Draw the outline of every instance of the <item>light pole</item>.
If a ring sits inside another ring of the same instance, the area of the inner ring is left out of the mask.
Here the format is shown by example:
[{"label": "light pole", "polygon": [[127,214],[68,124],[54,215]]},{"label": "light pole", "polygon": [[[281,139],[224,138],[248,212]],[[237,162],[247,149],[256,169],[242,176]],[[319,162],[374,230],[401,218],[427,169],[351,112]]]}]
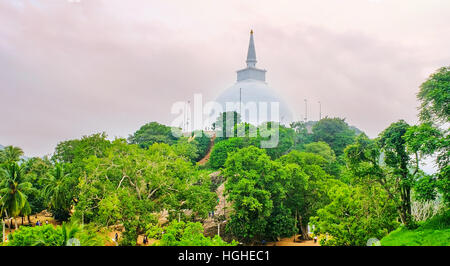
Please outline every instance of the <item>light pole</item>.
[{"label": "light pole", "polygon": [[183,127],[183,131],[186,132],[186,127],[187,111],[187,105],[185,101],[184,104],[184,112]]},{"label": "light pole", "polygon": [[321,103],[322,102],[318,101],[319,105],[319,120],[321,120]]},{"label": "light pole", "polygon": [[218,223],[218,235],[220,238],[220,225],[221,223],[225,223],[227,221],[225,220],[221,222],[219,220]]},{"label": "light pole", "polygon": [[305,105],[305,124],[307,121],[307,99],[304,99]]},{"label": "light pole", "polygon": [[188,101],[187,104],[187,109],[185,112],[186,114],[186,132],[189,132],[189,119],[190,113],[189,111],[189,116],[187,110],[189,110],[190,108],[190,101]]},{"label": "light pole", "polygon": [[240,94],[239,98],[240,108],[239,113],[241,117],[242,120],[242,88],[240,88]]}]

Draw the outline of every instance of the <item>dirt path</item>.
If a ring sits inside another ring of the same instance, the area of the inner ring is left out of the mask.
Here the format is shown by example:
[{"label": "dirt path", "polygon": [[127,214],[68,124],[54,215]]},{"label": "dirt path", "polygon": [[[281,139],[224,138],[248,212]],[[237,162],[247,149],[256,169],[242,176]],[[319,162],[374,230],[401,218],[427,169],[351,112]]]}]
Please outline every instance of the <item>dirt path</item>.
[{"label": "dirt path", "polygon": [[215,137],[216,137],[215,134],[214,134],[211,139],[210,145],[207,153],[198,163],[199,165],[203,165],[207,163],[209,161],[210,155],[214,145]]},{"label": "dirt path", "polygon": [[314,243],[314,240],[308,240],[304,241],[296,240],[298,241],[294,242],[294,237],[290,237],[286,238],[282,238],[280,241],[273,242],[269,242],[265,245],[270,246],[320,246],[320,244],[318,242]]},{"label": "dirt path", "polygon": [[[19,230],[21,226],[32,226],[36,226],[36,222],[39,221],[44,225],[46,224],[46,221],[48,221],[48,224],[51,224],[55,226],[61,224],[61,223],[55,220],[50,213],[45,210],[42,212],[28,216],[30,217],[30,222],[28,222],[28,218],[26,217],[23,218],[23,225],[22,224],[22,218],[18,217],[15,219],[17,223]],[[16,230],[15,227],[15,223],[13,218],[12,220],[12,229],[11,229],[7,227],[11,224],[9,220],[6,221],[5,228],[5,235],[12,233]]]},{"label": "dirt path", "polygon": [[[108,240],[105,246],[117,246],[117,245],[114,239],[115,239],[115,234],[118,233],[119,243],[122,237],[122,232],[117,230],[115,231],[110,231],[108,234]],[[140,235],[138,235],[138,240],[137,238],[136,245],[139,246],[150,246],[154,244],[159,242],[159,240],[152,239],[148,239],[149,242],[148,243],[144,245],[143,243],[144,235],[142,234]]]},{"label": "dirt path", "polygon": [[[206,235],[210,236],[214,236],[217,232],[217,217],[222,216],[225,220],[229,218],[229,215],[231,207],[231,203],[226,201],[225,195],[224,194],[225,184],[223,183],[217,188],[216,192],[218,199],[219,199],[215,208],[214,215],[214,217],[208,217],[208,218],[204,220],[203,225]],[[221,230],[224,230],[225,224],[221,224]],[[215,172],[212,174],[220,174],[220,172]]]}]

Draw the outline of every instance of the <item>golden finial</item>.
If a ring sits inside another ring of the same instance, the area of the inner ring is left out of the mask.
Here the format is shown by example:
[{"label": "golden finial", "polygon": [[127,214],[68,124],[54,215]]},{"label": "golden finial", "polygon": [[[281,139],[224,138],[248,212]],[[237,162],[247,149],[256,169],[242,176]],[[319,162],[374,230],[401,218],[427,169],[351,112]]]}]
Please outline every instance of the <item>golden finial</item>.
[{"label": "golden finial", "polygon": [[250,34],[253,34],[253,30],[251,30]]}]

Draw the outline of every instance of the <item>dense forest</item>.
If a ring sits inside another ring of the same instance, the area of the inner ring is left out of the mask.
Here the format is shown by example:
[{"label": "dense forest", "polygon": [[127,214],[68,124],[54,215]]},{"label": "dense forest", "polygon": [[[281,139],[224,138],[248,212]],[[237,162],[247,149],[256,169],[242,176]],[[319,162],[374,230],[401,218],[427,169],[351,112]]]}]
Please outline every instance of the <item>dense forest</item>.
[{"label": "dense forest", "polygon": [[[321,245],[365,246],[369,238],[380,238],[382,245],[450,245],[449,189],[450,185],[450,143],[449,134],[450,112],[450,67],[443,67],[430,76],[421,86],[418,94],[420,123],[411,125],[403,120],[394,121],[373,140],[360,130],[348,125],[343,118],[327,117],[315,122],[295,122],[285,126],[279,124],[279,142],[276,148],[260,148],[260,144],[265,138],[261,128],[272,128],[276,125],[273,121],[261,126],[241,122],[238,113],[222,113],[213,126],[217,130],[223,130],[232,122],[233,133],[217,137],[209,132],[197,131],[181,137],[174,137],[171,127],[154,122],[144,125],[126,139],[120,138],[109,140],[104,132],[58,143],[53,155],[44,157],[24,158],[20,147],[6,146],[0,150],[0,198],[3,245],[42,245],[53,246],[73,244],[75,238],[82,245],[138,245],[140,236],[151,240],[152,245],[174,246],[179,245],[247,245],[258,244],[298,234],[305,240],[317,236]],[[421,161],[431,157],[438,166],[435,174],[427,174],[421,168]],[[56,223],[41,226],[36,220],[37,214],[44,211],[50,213]],[[207,221],[222,230],[221,234],[206,234]],[[119,232],[121,236],[111,240],[110,232]],[[225,206],[222,213],[213,213],[221,204]],[[224,187],[223,194],[218,193],[220,185]],[[253,129],[257,136],[248,135]],[[240,130],[248,134],[238,136]],[[200,162],[206,156],[209,160]]]}]

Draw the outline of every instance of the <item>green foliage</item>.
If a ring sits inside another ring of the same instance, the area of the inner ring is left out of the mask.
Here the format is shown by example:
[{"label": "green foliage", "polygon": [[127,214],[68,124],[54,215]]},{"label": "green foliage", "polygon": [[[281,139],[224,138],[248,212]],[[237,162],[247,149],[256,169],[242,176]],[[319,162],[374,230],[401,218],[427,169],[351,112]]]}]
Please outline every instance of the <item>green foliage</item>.
[{"label": "green foliage", "polygon": [[[288,178],[287,172],[284,168],[281,163],[273,161],[269,157],[264,150],[251,146],[239,150],[227,159],[223,173],[227,180],[225,187],[227,195],[232,202],[233,212],[226,227],[236,236],[245,241],[257,240],[261,240],[266,237],[273,238],[276,236],[288,236],[295,232],[293,222],[289,222],[290,211],[278,209],[281,208],[287,192],[286,182]],[[284,218],[288,218],[285,222],[289,225],[280,232],[275,224]]]},{"label": "green foliage", "polygon": [[73,201],[74,195],[74,188],[77,184],[77,179],[73,178],[70,174],[66,173],[64,167],[60,164],[56,164],[54,169],[52,169],[44,180],[45,185],[42,191],[43,195],[47,200],[49,209],[51,210],[56,219],[61,220],[68,220]]},{"label": "green foliage", "polygon": [[304,148],[301,149],[301,151],[306,151],[304,152],[316,154],[322,156],[327,162],[327,166],[326,164],[324,168],[327,173],[337,178],[341,176],[341,170],[342,166],[338,160],[337,162],[334,152],[327,143],[321,141],[319,142],[314,142],[304,145]]},{"label": "green foliage", "polygon": [[[404,136],[407,146],[408,152],[415,154],[415,162],[418,169],[418,164],[421,158],[425,156],[434,155],[436,156],[436,163],[439,168],[439,171],[437,175],[437,180],[428,183],[429,185],[433,184],[434,188],[438,189],[443,196],[444,202],[449,203],[450,201],[449,177],[450,147],[450,135],[443,132],[438,128],[429,123],[424,123],[417,126],[411,126],[407,131]],[[424,182],[421,187],[417,187],[418,189],[423,188]],[[427,189],[431,192],[432,188],[430,187]],[[436,192],[432,195],[436,196]],[[428,193],[429,196],[433,194]]]},{"label": "green foliage", "polygon": [[[217,234],[214,238],[205,237],[203,234],[204,229],[201,223],[185,222],[172,221],[168,226],[164,228],[164,235],[160,230],[163,228],[159,227],[155,227],[158,229],[149,229],[147,236],[153,238],[158,237],[161,239],[159,243],[160,246],[236,246],[237,242],[234,241],[230,243],[224,242]],[[159,232],[156,235],[155,232]]]},{"label": "green foliage", "polygon": [[197,219],[198,218],[202,219],[206,218],[208,213],[214,209],[216,205],[217,195],[210,191],[211,181],[207,178],[203,178],[203,180],[199,180],[199,184],[195,185],[196,186],[191,186],[184,191],[183,196],[186,199],[181,208],[192,210],[193,214],[193,218]]},{"label": "green foliage", "polygon": [[219,115],[215,123],[212,124],[213,128],[216,132],[216,134],[218,138],[218,140],[223,139],[225,139],[231,137],[237,137],[237,128],[236,126],[241,123],[241,118],[240,114],[235,111],[232,111],[228,112],[224,112]]},{"label": "green foliage", "polygon": [[[136,144],[143,148],[147,148],[155,143],[165,143],[171,145],[175,143],[178,138],[172,132],[172,128],[155,122],[151,122],[144,125],[132,135],[129,136],[128,141],[132,144]],[[181,133],[179,129],[174,129],[177,133]]]},{"label": "green foliage", "polygon": [[[246,127],[243,129],[236,129],[236,132],[245,132],[245,135],[240,137],[234,137],[223,140],[216,138],[216,142],[211,153],[210,161],[209,162],[211,167],[215,169],[223,167],[228,156],[232,153],[242,148],[252,146],[261,147],[261,142],[269,139],[268,135],[273,126],[271,121],[262,125],[258,128],[254,128],[256,136],[252,137],[249,133],[250,127],[254,127],[249,124],[242,124],[236,125],[236,128]],[[295,139],[295,132],[292,128],[287,128],[282,125],[278,125],[278,133],[272,130],[272,134],[278,134],[278,141],[276,147],[269,148],[265,148],[266,152],[272,159],[276,159],[287,153],[293,148]]]},{"label": "green foliage", "polygon": [[191,137],[187,138],[188,137],[182,137],[177,140],[175,144],[171,145],[177,154],[184,157],[192,162],[196,162],[203,158],[207,153],[209,149],[211,143],[211,139],[207,135],[203,133],[203,131],[193,132]]},{"label": "green foliage", "polygon": [[321,156],[315,154],[296,151],[293,151],[279,159],[279,160],[285,167],[288,172],[289,182],[288,190],[285,204],[291,211],[292,215],[295,215],[298,220],[298,224],[303,238],[310,238],[307,234],[307,227],[311,217],[315,215],[318,209],[326,205],[329,201],[327,194],[328,187],[335,183],[325,171],[324,169],[327,164],[326,160]]},{"label": "green foliage", "polygon": [[450,246],[450,229],[436,230],[431,229],[419,230],[420,229],[413,230],[409,230],[404,227],[400,227],[381,240],[381,245],[384,246]]},{"label": "green foliage", "polygon": [[135,245],[138,235],[145,231],[146,225],[155,221],[155,214],[165,209],[172,215],[180,213],[182,209],[192,209],[194,218],[205,217],[209,209],[213,208],[213,199],[214,193],[209,191],[209,176],[199,171],[185,158],[177,153],[174,148],[166,144],[158,143],[149,146],[147,150],[140,148],[136,145],[127,144],[124,139],[116,139],[106,151],[103,158],[92,156],[84,160],[83,170],[77,188],[80,190],[73,217],[86,223],[92,222],[100,226],[105,226],[115,224],[124,224],[125,230],[120,245]]},{"label": "green foliage", "polygon": [[406,133],[410,127],[405,121],[401,120],[392,124],[380,134],[378,142],[380,147],[384,153],[384,161],[388,167],[392,169],[394,178],[398,179],[399,187],[397,191],[400,195],[400,217],[403,223],[407,226],[412,226],[411,211],[411,188],[414,186],[415,176],[418,172],[418,166],[416,163],[416,170],[411,175],[410,170],[410,165],[411,161],[409,153],[407,152],[405,136]]},{"label": "green foliage", "polygon": [[323,157],[326,161],[331,162],[335,160],[335,156],[334,152],[328,144],[322,141],[318,141],[320,142],[316,142],[310,143],[305,145],[305,152],[310,153],[317,154]]},{"label": "green foliage", "polygon": [[420,111],[420,119],[423,124],[419,126],[414,130],[419,137],[416,142],[419,150],[425,153],[434,153],[436,156],[436,162],[439,168],[438,179],[436,184],[446,203],[450,203],[450,169],[450,136],[449,132],[450,110],[450,67],[446,66],[439,69],[434,73],[420,86],[420,90],[416,97],[421,102]]},{"label": "green foliage", "polygon": [[411,190],[417,180],[417,176],[420,172],[417,153],[415,153],[416,161],[412,160],[407,148],[407,144],[405,137],[410,127],[405,121],[401,120],[399,122],[393,123],[379,135],[377,141],[370,140],[363,134],[357,137],[355,144],[348,146],[345,150],[345,157],[349,167],[356,177],[357,177],[363,182],[377,181],[388,194],[389,198],[393,200],[396,204],[402,223],[410,228],[414,226],[411,215]]},{"label": "green foliage", "polygon": [[333,201],[323,208],[317,211],[317,216],[312,219],[312,223],[316,225],[316,229],[315,233],[328,233],[331,237],[323,241],[321,245],[342,246],[364,246],[369,238],[376,238],[380,239],[397,226],[395,221],[396,215],[395,207],[389,199],[384,191],[378,186],[374,186],[364,187],[360,186],[352,187],[342,183],[332,188],[329,192],[329,198]]},{"label": "green foliage", "polygon": [[293,214],[287,206],[281,205],[274,209],[268,219],[267,226],[267,232],[266,236],[270,239],[276,239],[281,236],[284,237],[290,236],[298,232],[296,225],[296,220]]},{"label": "green foliage", "polygon": [[430,121],[438,123],[446,123],[450,122],[450,67],[448,66],[439,69],[429,77],[430,78],[420,86],[420,90],[416,97],[421,101],[420,112],[420,117],[421,121],[426,122],[430,122]]},{"label": "green foliage", "polygon": [[278,125],[279,137],[277,146],[273,148],[267,148],[266,151],[269,156],[273,159],[276,159],[284,155],[290,150],[291,150],[294,145],[295,139],[295,132],[293,129],[284,127],[283,125]]},{"label": "green foliage", "polygon": [[410,153],[419,153],[419,155],[424,156],[433,154],[441,145],[442,134],[438,128],[433,127],[433,125],[429,123],[425,123],[417,126],[412,126],[408,128],[403,137],[407,145],[407,148]]},{"label": "green foliage", "polygon": [[385,156],[384,160],[386,164],[394,169],[395,173],[406,177],[408,173],[409,154],[407,153],[406,146],[406,141],[404,137],[406,133],[410,126],[404,121],[400,119],[400,121],[393,123],[381,133],[380,133],[378,142],[381,149],[383,149]]},{"label": "green foliage", "polygon": [[[381,238],[396,227],[395,216],[399,216],[403,224],[411,228],[415,225],[411,219],[411,194],[415,200],[441,200],[450,203],[450,156],[449,113],[450,67],[443,67],[422,84],[417,98],[421,101],[420,116],[422,124],[410,126],[403,120],[393,123],[373,141],[353,127],[340,118],[327,118],[317,121],[292,123],[290,128],[268,122],[257,127],[240,121],[240,115],[236,112],[222,113],[214,125],[216,132],[225,134],[216,138],[208,165],[202,167],[223,168],[223,176],[226,180],[225,191],[234,208],[226,228],[236,237],[247,242],[289,236],[300,231],[304,238],[308,238],[306,227],[312,220],[317,226],[318,232],[330,234],[331,238],[324,240],[324,245],[364,245],[368,237]],[[21,159],[23,152],[20,148],[9,146],[0,151],[0,204],[2,217],[23,217],[47,208],[58,219],[89,223],[89,227],[81,227],[75,223],[60,226],[24,227],[14,233],[10,245],[65,245],[70,238],[78,237],[84,245],[99,245],[103,243],[95,227],[122,224],[125,229],[120,245],[135,245],[137,236],[145,232],[150,237],[161,239],[160,245],[228,245],[218,237],[204,238],[202,224],[185,221],[201,221],[215,207],[217,196],[211,189],[222,183],[222,178],[213,184],[207,172],[193,164],[206,155],[212,140],[202,132],[193,132],[191,136],[182,137],[179,130],[152,121],[143,126],[126,140],[108,141],[105,132],[59,143],[51,160],[44,158]],[[415,230],[399,229],[386,238],[383,243],[406,244],[448,244],[448,214],[422,224]],[[419,162],[427,156],[435,156],[440,171],[435,175],[427,176],[419,169]],[[172,222],[168,227],[152,226],[157,223],[157,214],[164,210],[169,212],[169,219],[181,217],[182,222]],[[269,133],[278,133],[278,145],[272,148],[258,149]]]},{"label": "green foliage", "polygon": [[420,224],[418,228],[413,230],[409,230],[405,227],[400,227],[396,230],[392,232],[381,240],[381,244],[384,246],[450,246],[450,213],[447,209],[447,211],[428,220]]},{"label": "green foliage", "polygon": [[31,227],[22,226],[20,229],[9,235],[8,246],[66,246],[69,240],[74,238],[79,240],[81,246],[98,246],[104,244],[105,239],[95,232],[95,228],[83,227],[75,223],[69,224],[65,223],[61,226],[53,227],[53,225],[47,225]]},{"label": "green foliage", "polygon": [[4,147],[4,149],[0,150],[0,165],[3,164],[8,164],[15,163],[20,161],[20,157],[24,155],[23,151],[21,148],[12,146],[6,146],[8,147]]},{"label": "green foliage", "polygon": [[305,145],[314,141],[314,138],[312,133],[308,132],[308,126],[312,126],[311,124],[314,122],[310,121],[306,123],[301,121],[300,121],[296,122],[291,122],[290,126],[295,132],[294,145],[295,149],[299,150],[303,150]]},{"label": "green foliage", "polygon": [[449,229],[450,227],[450,211],[447,207],[446,209],[442,210],[442,212],[436,215],[430,219],[426,221],[421,223],[417,229],[431,229],[438,230]]},{"label": "green foliage", "polygon": [[[248,147],[240,150],[231,156],[226,162],[224,172],[224,176],[228,179],[226,185],[226,192],[229,198],[233,203],[233,209],[234,213],[231,216],[227,226],[235,236],[248,240],[255,238],[255,237],[260,239],[265,235],[267,223],[267,219],[269,218],[273,208],[273,204],[270,191],[266,190],[266,181],[272,181],[276,179],[275,174],[276,170],[273,163],[263,150],[253,147]],[[263,170],[267,175],[263,177],[260,175]]]},{"label": "green foliage", "polygon": [[450,202],[450,177],[449,179],[450,173],[450,165],[447,165],[444,169],[443,168],[439,174],[439,178],[437,181],[437,187],[443,197],[443,201],[447,204],[449,204]]},{"label": "green foliage", "polygon": [[312,128],[313,136],[315,141],[321,141],[325,142],[329,145],[336,155],[336,156],[340,156],[343,152],[346,146],[354,142],[355,136],[355,132],[348,125],[345,121],[345,119],[337,118],[328,118],[328,117],[321,120],[315,124]]},{"label": "green foliage", "polygon": [[125,230],[122,235],[120,245],[128,246],[132,246],[136,245],[138,235],[144,232],[146,224],[156,222],[156,216],[152,213],[155,207],[153,202],[140,199],[135,195],[123,189],[118,192],[119,205],[117,207],[118,212],[115,213],[116,216],[120,217],[120,219],[114,222],[120,222],[124,225]]},{"label": "green foliage", "polygon": [[437,196],[437,183],[436,179],[431,176],[427,175],[423,175],[415,182],[414,187],[415,196],[420,200],[425,201],[430,200],[434,200]]},{"label": "green foliage", "polygon": [[105,133],[99,133],[88,136],[84,136],[80,139],[70,140],[58,143],[57,147],[55,148],[55,152],[52,158],[54,161],[58,161],[64,163],[69,163],[80,164],[82,160],[91,157],[89,156],[103,157],[107,148],[110,146],[110,142],[105,138],[107,137]]},{"label": "green foliage", "polygon": [[26,195],[31,209],[31,213],[38,213],[47,208],[48,206],[48,201],[45,196],[42,192],[44,186],[45,180],[53,167],[52,162],[46,157],[42,158],[34,157],[27,160],[22,163],[22,167],[24,168],[25,177],[25,181],[31,183],[34,189],[27,191]]},{"label": "green foliage", "polygon": [[198,159],[200,154],[198,149],[196,140],[190,140],[185,137],[181,137],[173,146],[174,151],[179,155],[184,157],[188,160],[192,162],[196,162]]},{"label": "green foliage", "polygon": [[0,197],[1,214],[7,217],[16,217],[21,214],[29,213],[31,211],[29,203],[28,204],[26,193],[31,190],[32,184],[24,180],[24,168],[14,162],[7,165],[5,169],[0,168]]},{"label": "green foliage", "polygon": [[278,160],[284,163],[292,163],[296,164],[302,168],[302,170],[310,176],[320,178],[327,178],[328,176],[323,168],[327,165],[327,161],[321,156],[316,154],[296,151],[295,150],[284,156],[283,156]]},{"label": "green foliage", "polygon": [[64,245],[64,239],[62,233],[51,225],[42,225],[44,226],[28,227],[22,227],[9,236],[9,240],[8,245],[11,246],[59,246]]},{"label": "green foliage", "polygon": [[323,169],[328,163],[323,157],[315,154],[293,151],[273,162],[263,149],[250,146],[241,149],[229,156],[225,164],[223,173],[227,179],[226,192],[233,204],[233,212],[227,225],[228,229],[236,236],[246,242],[256,241],[264,239],[276,239],[277,237],[290,236],[300,228],[304,237],[308,239],[307,228],[310,217],[315,214],[316,210],[325,205],[328,200],[325,194],[328,183],[334,183],[329,180],[329,176]]},{"label": "green foliage", "polygon": [[244,143],[244,139],[242,138],[232,138],[218,142],[215,144],[211,153],[209,162],[211,167],[215,169],[217,169],[223,167],[227,158],[229,154],[243,147]]},{"label": "green foliage", "polygon": [[205,132],[201,131],[196,131],[198,132],[193,132],[193,138],[195,135],[194,143],[196,146],[198,151],[198,155],[195,161],[198,161],[204,157],[208,152],[210,147],[211,141],[211,139]]}]

